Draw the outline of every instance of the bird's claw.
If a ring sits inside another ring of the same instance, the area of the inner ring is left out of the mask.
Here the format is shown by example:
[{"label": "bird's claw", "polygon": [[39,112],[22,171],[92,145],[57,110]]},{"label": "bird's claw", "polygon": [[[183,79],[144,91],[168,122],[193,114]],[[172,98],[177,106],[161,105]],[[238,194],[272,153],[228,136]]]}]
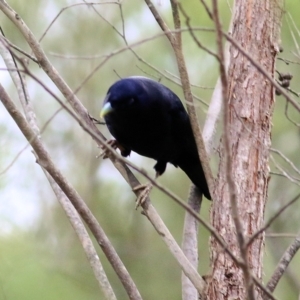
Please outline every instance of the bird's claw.
[{"label": "bird's claw", "polygon": [[98,124],[105,125],[106,123],[97,119],[93,117],[88,113],[89,118],[93,121],[94,124]]},{"label": "bird's claw", "polygon": [[136,209],[144,203],[148,197],[153,187],[151,183],[146,183],[148,184],[142,184],[135,187],[133,189],[134,192],[141,190],[142,190],[139,194],[136,201],[136,205],[135,209]]},{"label": "bird's claw", "polygon": [[[109,150],[103,145],[101,145],[101,151],[99,155],[97,155],[97,158],[102,157],[104,159],[108,158],[109,156],[110,150]],[[115,140],[109,140],[107,143],[109,146],[116,150],[119,146],[118,147],[118,142]]]}]

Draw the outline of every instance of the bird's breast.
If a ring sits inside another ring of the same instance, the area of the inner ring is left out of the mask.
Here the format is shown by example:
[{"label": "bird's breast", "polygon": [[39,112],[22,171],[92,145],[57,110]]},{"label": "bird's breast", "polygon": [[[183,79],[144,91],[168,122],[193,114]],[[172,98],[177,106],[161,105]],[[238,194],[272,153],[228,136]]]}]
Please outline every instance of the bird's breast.
[{"label": "bird's breast", "polygon": [[105,119],[109,130],[116,140],[129,149],[143,156],[146,156],[158,160],[171,161],[177,154],[177,148],[171,133],[171,128],[168,123],[168,121],[158,117],[150,117],[146,115],[140,116],[120,116],[111,114]]}]

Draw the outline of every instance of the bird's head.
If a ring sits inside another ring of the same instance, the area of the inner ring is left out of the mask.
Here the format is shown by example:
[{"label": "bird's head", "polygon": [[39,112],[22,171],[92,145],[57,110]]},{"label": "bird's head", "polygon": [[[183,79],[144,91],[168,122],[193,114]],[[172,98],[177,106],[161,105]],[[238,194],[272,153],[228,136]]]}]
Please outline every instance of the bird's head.
[{"label": "bird's head", "polygon": [[113,112],[116,113],[125,113],[129,111],[133,112],[135,107],[139,106],[139,103],[141,103],[142,99],[146,93],[145,87],[142,81],[142,77],[130,77],[128,78],[122,79],[113,84],[109,89],[105,98],[104,103],[102,109],[100,113],[100,117],[102,118],[108,115]]}]

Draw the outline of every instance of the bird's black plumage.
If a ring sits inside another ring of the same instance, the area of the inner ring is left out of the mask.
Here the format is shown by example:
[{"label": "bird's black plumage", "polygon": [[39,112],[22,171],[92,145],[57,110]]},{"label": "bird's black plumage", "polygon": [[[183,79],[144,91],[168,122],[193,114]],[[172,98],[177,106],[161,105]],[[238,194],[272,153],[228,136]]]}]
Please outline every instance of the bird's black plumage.
[{"label": "bird's black plumage", "polygon": [[155,81],[144,77],[129,77],[118,81],[111,86],[107,93],[101,113],[104,117],[109,130],[121,147],[121,155],[128,156],[131,150],[141,155],[155,159],[157,162],[154,167],[159,176],[163,174],[166,168],[168,162],[180,167],[188,176],[195,185],[199,188],[206,198],[211,199],[209,191],[202,167],[199,159],[196,145],[187,112],[179,99],[170,89]]}]

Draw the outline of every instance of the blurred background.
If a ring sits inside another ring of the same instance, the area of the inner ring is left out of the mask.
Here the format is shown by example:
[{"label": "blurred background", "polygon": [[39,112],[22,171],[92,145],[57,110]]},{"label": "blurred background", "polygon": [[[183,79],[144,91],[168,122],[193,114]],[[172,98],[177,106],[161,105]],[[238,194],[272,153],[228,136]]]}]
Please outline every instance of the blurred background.
[{"label": "blurred background", "polygon": [[[10,300],[55,299],[101,299],[101,293],[76,236],[25,140],[1,103],[0,113],[0,299]],[[33,0],[27,1],[7,0],[24,20],[38,39],[46,32],[41,42],[42,47],[55,67],[73,90],[79,89],[77,94],[92,116],[98,118],[104,97],[110,85],[121,77],[140,75],[159,80],[173,90],[182,98],[175,58],[167,40],[160,35],[160,29],[143,1],[124,1],[121,6],[113,2],[91,6],[83,2],[59,0]],[[61,106],[38,84],[29,77],[27,83],[39,126],[43,129],[42,138],[57,165],[87,203],[103,227],[141,292],[144,299],[170,299],[181,299],[180,269],[160,238],[144,216],[135,210],[135,197],[126,183],[108,160],[96,159],[99,150],[91,139],[65,111],[58,111]],[[202,127],[212,92],[218,76],[218,66],[214,59],[196,46],[188,33],[183,33],[184,50],[189,73],[197,101],[198,115]],[[277,71],[293,73],[291,88],[299,93],[300,57],[298,45],[300,41],[300,20],[298,16],[300,5],[297,1],[287,0],[283,19],[282,44],[284,51],[278,56],[286,60],[278,60]],[[272,137],[273,141],[272,147],[278,150],[299,167],[300,163],[299,149],[300,145],[299,114],[289,107],[287,117],[285,100],[279,96],[275,106]],[[272,172],[269,189],[269,199],[266,209],[266,219],[273,215],[281,206],[299,192],[299,174],[278,154],[272,152],[271,168]],[[265,282],[270,277],[278,260],[299,229],[299,203],[296,203],[279,217],[267,233],[290,234],[285,236],[267,236],[264,268]],[[161,193],[154,189],[151,195],[152,201],[177,241],[181,243],[184,211]],[[274,294],[281,299],[296,299],[300,288],[300,278],[297,266],[300,262],[298,254]],[[183,199],[187,198],[190,182],[183,172],[169,165],[166,173],[158,180]],[[190,0],[183,4],[191,19],[192,26],[214,28],[199,1]],[[17,46],[30,53],[29,48],[13,24],[0,12],[1,26],[7,38]],[[209,233],[200,226],[200,272],[205,275],[209,269]],[[125,292],[100,250],[99,254],[109,278],[119,299],[127,299]],[[196,34],[202,44],[214,51],[216,47],[214,33],[198,30]],[[171,28],[172,22],[169,1],[158,0],[153,2]],[[30,68],[57,96],[64,98],[38,66],[31,62]],[[17,95],[8,73],[1,69],[0,81],[19,106]],[[132,154],[130,159],[154,176],[154,161]],[[219,1],[223,25],[227,29],[231,16],[231,1]],[[209,221],[209,203],[205,200],[200,214]],[[216,150],[212,157],[212,168],[216,176],[218,168]],[[82,84],[87,77],[101,62],[105,62],[89,80]],[[126,44],[138,43],[132,50],[126,49]],[[109,138],[109,134],[104,126],[99,125],[102,132]],[[0,57],[0,69],[5,67]],[[282,175],[283,169],[290,178]],[[216,137],[215,148],[220,143]],[[137,174],[142,182],[146,181]]]}]

